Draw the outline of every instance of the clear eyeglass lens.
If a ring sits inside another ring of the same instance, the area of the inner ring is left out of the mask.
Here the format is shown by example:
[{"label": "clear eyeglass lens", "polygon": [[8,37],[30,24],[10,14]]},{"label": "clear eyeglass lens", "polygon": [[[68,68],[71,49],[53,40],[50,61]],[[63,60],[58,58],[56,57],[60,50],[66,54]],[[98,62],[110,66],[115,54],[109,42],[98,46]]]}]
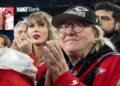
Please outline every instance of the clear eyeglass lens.
[{"label": "clear eyeglass lens", "polygon": [[91,25],[89,23],[85,22],[80,22],[76,21],[78,22],[73,22],[69,24],[65,23],[64,23],[60,25],[59,26],[58,28],[59,32],[64,33],[65,33],[68,28],[71,27],[73,28],[75,32],[82,32],[85,27],[89,27]]}]

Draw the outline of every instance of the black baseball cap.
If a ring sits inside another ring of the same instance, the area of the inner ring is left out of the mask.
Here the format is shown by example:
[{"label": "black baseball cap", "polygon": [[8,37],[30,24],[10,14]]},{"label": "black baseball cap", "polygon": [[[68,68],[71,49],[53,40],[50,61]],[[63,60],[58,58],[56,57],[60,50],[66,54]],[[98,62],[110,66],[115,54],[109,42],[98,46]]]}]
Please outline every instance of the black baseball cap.
[{"label": "black baseball cap", "polygon": [[91,11],[93,10],[88,7],[81,5],[76,5],[74,6],[69,8],[64,12],[63,13],[58,15],[54,17],[53,16],[52,22],[53,26],[58,27],[59,25],[60,24],[66,20],[71,18],[75,18],[80,20],[83,21],[89,22],[91,24],[98,25],[99,23],[99,21],[97,17],[93,11]]}]

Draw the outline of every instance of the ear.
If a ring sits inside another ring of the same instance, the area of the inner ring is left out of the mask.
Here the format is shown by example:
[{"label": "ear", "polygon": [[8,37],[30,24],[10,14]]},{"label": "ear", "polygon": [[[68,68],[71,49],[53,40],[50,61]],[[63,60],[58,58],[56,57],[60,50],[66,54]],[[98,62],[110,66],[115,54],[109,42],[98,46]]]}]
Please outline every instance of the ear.
[{"label": "ear", "polygon": [[120,31],[120,21],[118,24],[118,31]]},{"label": "ear", "polygon": [[115,30],[120,31],[120,22],[118,22],[117,21]]}]

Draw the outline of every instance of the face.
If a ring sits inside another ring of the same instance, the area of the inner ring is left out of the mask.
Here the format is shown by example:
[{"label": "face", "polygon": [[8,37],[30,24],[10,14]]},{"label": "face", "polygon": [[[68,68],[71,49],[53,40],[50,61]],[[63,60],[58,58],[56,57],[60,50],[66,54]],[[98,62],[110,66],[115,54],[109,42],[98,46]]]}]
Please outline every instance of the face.
[{"label": "face", "polygon": [[21,25],[14,29],[14,36],[16,37],[20,37],[22,39],[23,38],[25,33],[26,33],[27,26],[23,24],[21,24]]},{"label": "face", "polygon": [[9,13],[4,16],[7,18],[8,18],[12,16],[13,15]]},{"label": "face", "polygon": [[47,41],[48,37],[48,28],[46,23],[38,23],[34,22],[30,24],[28,24],[28,28],[27,33],[29,37],[30,37],[32,42],[34,43],[32,44],[43,44]]},{"label": "face", "polygon": [[[75,20],[77,19],[74,19],[70,20],[66,20],[63,24],[62,26],[62,24],[61,23],[60,28],[58,26],[60,40],[60,44],[63,49],[70,55],[75,55],[73,54],[79,55],[80,53],[84,53],[84,52],[88,46],[94,39],[94,33],[92,27],[91,28],[90,24],[83,22],[85,23]],[[61,29],[60,29],[63,25],[64,26],[64,24],[67,25],[65,24],[69,25],[69,27],[65,27]],[[64,31],[64,33],[62,33],[62,29],[66,29]]]},{"label": "face", "polygon": [[3,48],[4,46],[4,38],[2,37],[0,37],[0,48]]},{"label": "face", "polygon": [[99,17],[101,27],[107,32],[109,33],[113,31],[116,27],[116,24],[114,18],[112,16],[113,12],[109,11],[102,10],[98,10],[94,13]]}]

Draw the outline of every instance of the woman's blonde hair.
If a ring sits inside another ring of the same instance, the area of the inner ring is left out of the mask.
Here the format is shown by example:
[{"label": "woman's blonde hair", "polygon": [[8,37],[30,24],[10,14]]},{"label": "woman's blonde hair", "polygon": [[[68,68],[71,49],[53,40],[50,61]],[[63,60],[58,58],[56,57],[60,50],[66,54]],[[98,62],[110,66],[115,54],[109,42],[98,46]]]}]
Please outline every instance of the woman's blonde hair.
[{"label": "woman's blonde hair", "polygon": [[92,25],[93,30],[95,38],[93,42],[89,44],[89,46],[86,51],[84,55],[85,57],[90,51],[92,53],[99,50],[103,45],[106,45],[114,51],[116,51],[115,47],[111,41],[109,40],[111,39],[109,39],[105,37],[104,38],[104,33],[102,29],[97,25]]},{"label": "woman's blonde hair", "polygon": [[48,40],[56,40],[58,37],[58,33],[55,27],[53,27],[51,23],[52,19],[52,16],[46,13],[47,12],[40,11],[38,12],[33,13],[27,18],[28,22],[27,23],[28,25],[33,23],[34,22],[39,23],[43,23],[47,24],[48,30]]}]

